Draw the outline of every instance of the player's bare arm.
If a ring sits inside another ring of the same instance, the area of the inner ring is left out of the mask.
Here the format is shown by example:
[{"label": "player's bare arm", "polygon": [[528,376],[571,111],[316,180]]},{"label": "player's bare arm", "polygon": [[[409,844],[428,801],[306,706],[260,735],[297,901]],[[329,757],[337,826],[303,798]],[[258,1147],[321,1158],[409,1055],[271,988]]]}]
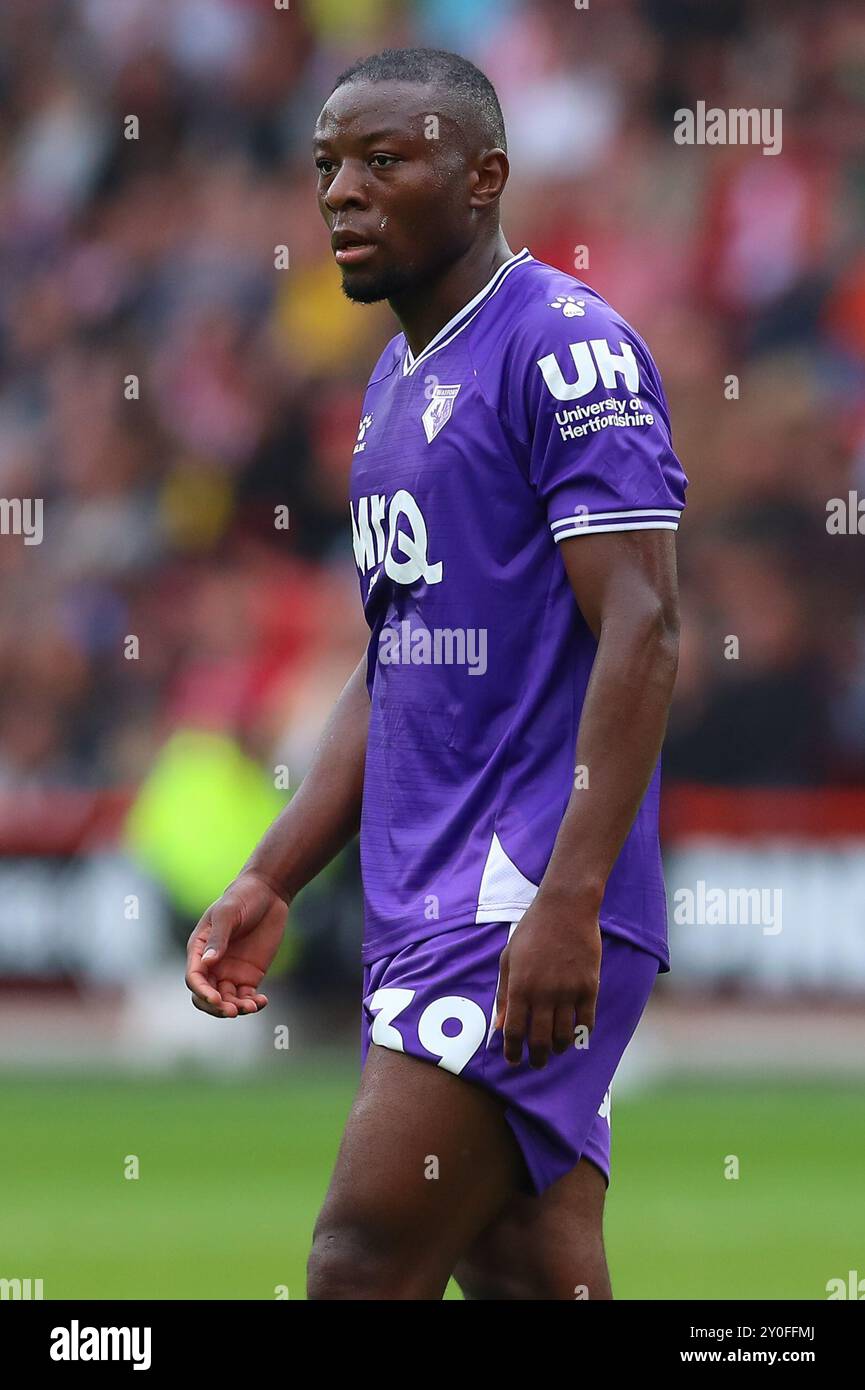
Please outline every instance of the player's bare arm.
[{"label": "player's bare arm", "polygon": [[292,898],[324,868],[355,835],[359,827],[370,703],[366,685],[367,657],[362,658],[333,708],[308,772],[292,801],[268,830],[241,871],[219,899],[207,909],[188,940],[186,981],[196,1007],[217,1017],[230,1018],[255,1013],[266,1006],[268,998],[257,989],[281,942]]},{"label": "player's bare arm", "polygon": [[526,1043],[531,1066],[544,1066],[551,1052],[562,1053],[573,1044],[575,1026],[593,1029],[601,960],[600,911],[607,879],[644,796],[663,741],[676,672],[678,649],[678,608],[674,537],[669,531],[576,537],[561,543],[562,556],[577,603],[599,645],[579,725],[574,789],[537,896],[503,954],[496,1023],[503,1028],[505,1058],[519,1064]]}]

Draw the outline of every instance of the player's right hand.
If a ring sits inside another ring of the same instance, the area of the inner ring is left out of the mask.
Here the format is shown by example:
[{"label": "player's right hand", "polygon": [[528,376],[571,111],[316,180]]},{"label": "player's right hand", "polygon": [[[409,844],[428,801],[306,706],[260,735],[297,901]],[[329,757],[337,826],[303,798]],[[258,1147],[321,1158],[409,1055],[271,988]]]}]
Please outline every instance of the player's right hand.
[{"label": "player's right hand", "polygon": [[278,949],[286,926],[288,906],[286,901],[267,880],[253,870],[245,870],[232,882],[219,899],[206,910],[188,940],[186,983],[191,992],[193,1006],[218,1018],[232,1018],[259,1011],[267,1006],[267,998],[258,988]]}]

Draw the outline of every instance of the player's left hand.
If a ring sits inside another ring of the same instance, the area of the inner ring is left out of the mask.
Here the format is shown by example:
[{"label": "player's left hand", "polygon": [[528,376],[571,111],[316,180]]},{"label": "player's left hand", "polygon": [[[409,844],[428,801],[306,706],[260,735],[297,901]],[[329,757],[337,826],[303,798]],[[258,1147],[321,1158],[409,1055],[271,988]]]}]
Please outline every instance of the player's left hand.
[{"label": "player's left hand", "polygon": [[496,1003],[496,1028],[502,1028],[505,1060],[515,1065],[522,1061],[523,1046],[527,1044],[529,1064],[537,1069],[545,1066],[551,1053],[561,1054],[574,1044],[576,1028],[582,1026],[590,1033],[594,1026],[602,951],[600,929],[596,913],[586,913],[582,918],[572,905],[552,907],[539,896],[524,915],[501,956],[499,988]]},{"label": "player's left hand", "polygon": [[193,1006],[218,1018],[234,1018],[261,1011],[267,1004],[267,996],[259,992],[260,983],[276,954],[284,933],[288,911],[288,900],[278,892],[276,886],[252,869],[245,869],[228,887],[219,899],[207,909],[188,939],[186,983],[191,992]]}]

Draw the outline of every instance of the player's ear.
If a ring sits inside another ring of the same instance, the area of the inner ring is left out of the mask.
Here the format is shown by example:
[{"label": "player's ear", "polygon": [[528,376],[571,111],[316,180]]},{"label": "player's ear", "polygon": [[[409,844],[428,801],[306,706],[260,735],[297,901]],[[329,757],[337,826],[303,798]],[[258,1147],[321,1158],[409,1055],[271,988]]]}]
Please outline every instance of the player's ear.
[{"label": "player's ear", "polygon": [[470,206],[480,209],[488,206],[500,199],[509,175],[509,163],[507,155],[503,150],[496,148],[485,152],[478,157],[473,169],[473,184],[470,196]]}]

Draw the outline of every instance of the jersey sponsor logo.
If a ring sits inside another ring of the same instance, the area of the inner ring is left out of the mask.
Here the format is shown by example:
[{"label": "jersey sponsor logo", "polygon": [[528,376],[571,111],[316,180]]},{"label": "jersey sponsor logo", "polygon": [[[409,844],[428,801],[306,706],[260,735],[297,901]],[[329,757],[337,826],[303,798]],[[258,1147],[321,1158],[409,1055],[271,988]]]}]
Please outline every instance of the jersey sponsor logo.
[{"label": "jersey sponsor logo", "polygon": [[620,398],[609,397],[583,406],[574,406],[556,412],[555,419],[559,427],[562,440],[579,438],[609,427],[624,428],[650,426],[656,422],[653,413],[644,410],[640,397]]},{"label": "jersey sponsor logo", "polygon": [[365,450],[365,434],[372,424],[373,420],[373,413],[368,413],[363,415],[360,422],[357,436],[357,440],[353,450],[354,455]]},{"label": "jersey sponsor logo", "polygon": [[421,579],[430,585],[442,582],[443,566],[441,562],[431,563],[428,557],[429,540],[425,518],[416,500],[407,490],[400,489],[392,496],[388,507],[386,494],[375,494],[358,498],[357,511],[350,503],[354,555],[359,570],[363,575],[376,565],[383,564],[384,572],[396,583],[409,586]]},{"label": "jersey sponsor logo", "polygon": [[437,384],[433,389],[429,404],[424,411],[421,418],[428,444],[432,441],[451,417],[455,399],[461,389],[460,385],[441,385]]},{"label": "jersey sponsor logo", "polygon": [[632,395],[636,395],[640,387],[639,369],[632,347],[624,341],[619,341],[620,353],[615,353],[606,339],[592,339],[568,345],[577,375],[574,382],[566,381],[555,353],[550,353],[539,359],[537,363],[548,389],[557,400],[568,401],[582,398],[595,389],[599,377],[608,390],[615,389],[619,376],[623,379],[627,391]]}]

